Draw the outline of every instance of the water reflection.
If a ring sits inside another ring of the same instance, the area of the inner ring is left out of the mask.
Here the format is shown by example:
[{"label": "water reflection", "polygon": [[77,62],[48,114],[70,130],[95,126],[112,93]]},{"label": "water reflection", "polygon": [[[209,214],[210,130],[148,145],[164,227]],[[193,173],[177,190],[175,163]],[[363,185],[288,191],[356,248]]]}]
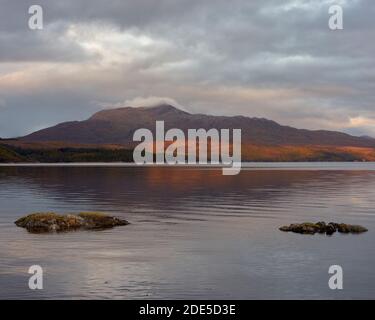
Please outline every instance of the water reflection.
[{"label": "water reflection", "polygon": [[[375,262],[372,256],[374,216],[375,171],[303,171],[283,170],[243,171],[237,176],[222,176],[221,170],[205,170],[176,168],[60,167],[0,167],[0,288],[7,288],[0,292],[0,298],[26,297],[31,298],[224,298],[370,298],[375,288],[374,270]],[[32,235],[14,226],[14,220],[25,213],[44,210],[62,212],[73,212],[85,210],[95,210],[108,212],[123,216],[132,222],[131,226],[98,232],[76,232],[60,235]],[[371,232],[359,237],[336,236],[329,239],[322,236],[308,237],[279,233],[276,228],[282,224],[307,220],[333,220],[365,224]],[[30,292],[27,288],[27,267],[35,263],[46,266],[46,289],[42,292]],[[342,263],[347,276],[345,292],[335,293],[327,288],[328,265]]]}]

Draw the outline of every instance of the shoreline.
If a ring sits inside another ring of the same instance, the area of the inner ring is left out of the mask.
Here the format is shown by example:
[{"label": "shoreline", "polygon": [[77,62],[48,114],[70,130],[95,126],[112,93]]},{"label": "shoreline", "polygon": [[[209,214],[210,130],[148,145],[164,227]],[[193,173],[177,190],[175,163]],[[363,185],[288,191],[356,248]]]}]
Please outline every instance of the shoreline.
[{"label": "shoreline", "polygon": [[[242,162],[242,170],[305,170],[309,171],[318,170],[353,171],[375,171],[375,162]],[[133,168],[137,167],[142,168],[171,168],[188,169],[211,170],[226,168],[228,166],[213,164],[206,164],[202,165],[198,164],[193,165],[185,164],[174,165],[162,164],[152,164],[138,165],[134,163],[120,162],[77,162],[75,163],[0,163],[0,168],[3,167],[114,167]]]}]

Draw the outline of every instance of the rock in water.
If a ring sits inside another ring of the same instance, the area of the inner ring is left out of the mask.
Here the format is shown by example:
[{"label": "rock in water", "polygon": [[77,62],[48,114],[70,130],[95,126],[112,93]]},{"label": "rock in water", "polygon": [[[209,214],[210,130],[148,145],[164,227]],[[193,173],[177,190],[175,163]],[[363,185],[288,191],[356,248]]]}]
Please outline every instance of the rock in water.
[{"label": "rock in water", "polygon": [[112,228],[116,226],[123,226],[130,223],[125,220],[99,213],[88,212],[86,213],[80,213],[77,215],[72,214],[62,215],[54,213],[36,213],[28,215],[17,220],[15,224],[19,227],[25,228],[32,233],[59,232],[69,231],[81,229],[92,230],[105,229]]},{"label": "rock in water", "polygon": [[[359,225],[346,225],[347,229],[348,232],[351,233],[361,233],[369,231],[364,227]],[[339,230],[338,230],[339,232],[341,231]]]},{"label": "rock in water", "polygon": [[319,233],[324,234],[331,235],[337,231],[340,233],[352,233],[357,234],[369,231],[365,227],[357,225],[353,225],[338,223],[331,222],[327,224],[324,222],[310,223],[312,222],[306,222],[299,224],[292,224],[288,226],[283,226],[278,229],[284,232],[292,232],[302,234],[312,234]]}]

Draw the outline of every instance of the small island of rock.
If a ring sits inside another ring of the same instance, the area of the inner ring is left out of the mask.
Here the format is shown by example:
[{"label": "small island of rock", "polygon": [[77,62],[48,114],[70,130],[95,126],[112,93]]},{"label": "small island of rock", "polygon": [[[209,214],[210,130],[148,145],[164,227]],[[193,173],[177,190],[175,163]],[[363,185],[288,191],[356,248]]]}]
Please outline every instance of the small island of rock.
[{"label": "small island of rock", "polygon": [[54,213],[36,213],[28,215],[17,220],[15,223],[18,227],[21,227],[32,233],[61,232],[71,231],[80,229],[87,230],[98,230],[112,228],[116,226],[120,226],[129,225],[128,221],[107,215],[102,213],[87,212],[76,214],[70,214],[62,215]]},{"label": "small island of rock", "polygon": [[299,224],[292,224],[288,226],[283,226],[278,229],[284,232],[290,232],[302,234],[315,234],[317,233],[331,235],[337,231],[340,233],[349,233],[356,234],[363,233],[369,231],[365,227],[358,225],[352,225],[341,223],[337,223],[331,222],[327,224],[324,222],[310,223],[312,222],[306,222]]}]

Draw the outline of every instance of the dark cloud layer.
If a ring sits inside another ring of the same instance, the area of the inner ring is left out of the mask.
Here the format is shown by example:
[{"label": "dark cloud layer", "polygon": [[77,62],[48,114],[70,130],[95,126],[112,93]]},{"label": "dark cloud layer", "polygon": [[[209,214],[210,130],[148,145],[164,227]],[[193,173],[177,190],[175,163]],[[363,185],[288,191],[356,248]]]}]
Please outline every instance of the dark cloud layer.
[{"label": "dark cloud layer", "polygon": [[[271,0],[235,1],[215,0],[114,0],[106,1],[96,0],[36,1],[44,10],[44,29],[40,31],[28,30],[28,7],[36,2],[23,0],[0,0],[0,137],[22,135],[36,129],[70,119],[83,119],[104,106],[144,103],[162,100],[175,101],[193,112],[205,112],[215,114],[240,114],[271,118],[282,123],[300,127],[343,130],[357,134],[375,135],[375,110],[373,105],[375,96],[375,51],[374,32],[375,3],[370,0]],[[333,31],[328,28],[328,7],[335,2],[341,4],[344,10],[344,31]]]}]

